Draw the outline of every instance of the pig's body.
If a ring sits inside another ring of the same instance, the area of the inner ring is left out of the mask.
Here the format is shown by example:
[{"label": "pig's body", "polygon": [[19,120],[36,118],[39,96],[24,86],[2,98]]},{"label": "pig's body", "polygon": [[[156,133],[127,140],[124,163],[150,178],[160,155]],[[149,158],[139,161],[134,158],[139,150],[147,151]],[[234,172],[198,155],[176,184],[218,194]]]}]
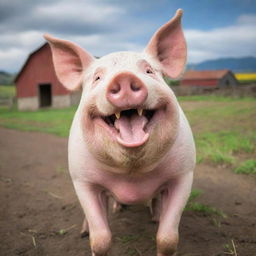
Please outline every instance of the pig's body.
[{"label": "pig's body", "polygon": [[98,59],[93,58],[90,54],[70,42],[46,36],[52,48],[54,65],[58,78],[68,89],[72,90],[82,86],[84,91],[71,128],[69,140],[69,167],[74,186],[85,215],[82,232],[89,232],[92,256],[103,256],[107,254],[111,244],[111,233],[107,219],[108,197],[113,197],[115,201],[114,207],[118,209],[118,203],[125,204],[151,203],[151,210],[154,220],[160,222],[157,234],[157,256],[172,256],[176,252],[178,241],[178,228],[181,215],[191,190],[195,160],[195,150],[193,138],[188,122],[172,91],[163,79],[163,73],[171,77],[177,77],[183,70],[186,59],[186,46],[180,23],[182,13],[179,9],[174,18],[158,30],[142,53],[126,52],[113,53]]},{"label": "pig's body", "polygon": [[[71,128],[69,140],[69,163],[71,176],[99,186],[102,191],[110,192],[113,197],[120,203],[127,204],[133,204],[144,203],[155,197],[158,193],[166,188],[168,183],[178,176],[187,173],[192,173],[193,169],[190,168],[195,165],[195,151],[192,133],[182,109],[179,109],[181,118],[180,123],[179,132],[174,143],[166,155],[152,166],[148,166],[142,167],[142,174],[137,173],[138,170],[133,170],[133,172],[125,174],[125,169],[120,175],[120,166],[117,171],[113,172],[113,167],[102,164],[91,154],[85,144],[80,143],[84,140],[83,133],[79,124],[81,119],[80,110],[78,109]],[[190,187],[188,184],[188,190],[190,191]]]}]

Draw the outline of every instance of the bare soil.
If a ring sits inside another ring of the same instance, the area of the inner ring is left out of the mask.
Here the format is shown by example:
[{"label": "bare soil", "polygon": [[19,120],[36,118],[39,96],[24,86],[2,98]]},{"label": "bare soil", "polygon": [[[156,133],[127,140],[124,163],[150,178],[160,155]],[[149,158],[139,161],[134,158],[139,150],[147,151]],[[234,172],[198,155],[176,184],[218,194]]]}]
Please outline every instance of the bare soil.
[{"label": "bare soil", "polygon": [[[20,255],[33,256],[56,256],[60,255],[69,256],[91,256],[88,238],[80,238],[80,230],[83,219],[83,214],[75,194],[67,169],[67,139],[61,138],[46,134],[22,132],[0,128],[0,256]],[[225,218],[198,212],[184,212],[180,227],[180,240],[178,256],[256,256],[256,177],[251,175],[235,175],[230,168],[212,166],[202,164],[197,166],[195,174],[194,187],[205,191],[196,201],[203,203],[222,210],[229,217]],[[113,245],[109,256],[156,256],[155,235],[158,226],[151,222],[148,209],[141,206],[129,206],[123,211],[110,217],[111,228],[113,232]]]}]

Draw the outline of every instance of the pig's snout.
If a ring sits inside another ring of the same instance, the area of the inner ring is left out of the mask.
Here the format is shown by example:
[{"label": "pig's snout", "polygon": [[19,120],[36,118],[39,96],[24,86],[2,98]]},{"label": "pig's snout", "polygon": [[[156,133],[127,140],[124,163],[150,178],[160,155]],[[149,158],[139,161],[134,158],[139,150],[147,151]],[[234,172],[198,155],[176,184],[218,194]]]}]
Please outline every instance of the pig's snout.
[{"label": "pig's snout", "polygon": [[147,98],[148,94],[147,88],[146,87],[142,81],[134,75],[130,73],[120,73],[122,74],[118,74],[115,78],[113,78],[108,87],[107,90],[106,96],[109,102],[116,107],[121,108],[135,108],[143,104]]}]

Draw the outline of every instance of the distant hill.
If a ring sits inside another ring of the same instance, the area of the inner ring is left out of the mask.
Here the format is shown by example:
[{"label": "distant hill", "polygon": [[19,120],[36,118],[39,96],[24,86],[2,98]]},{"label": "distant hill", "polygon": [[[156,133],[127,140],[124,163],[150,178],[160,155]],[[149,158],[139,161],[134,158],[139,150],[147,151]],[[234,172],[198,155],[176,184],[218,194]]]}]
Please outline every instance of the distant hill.
[{"label": "distant hill", "polygon": [[203,62],[196,64],[188,64],[188,65],[187,69],[200,70],[212,70],[225,69],[229,69],[233,71],[235,73],[243,73],[256,72],[256,58],[254,57],[243,57],[241,58],[223,58],[212,60],[203,61]]},{"label": "distant hill", "polygon": [[4,71],[0,71],[0,85],[9,85],[14,83],[14,79],[15,75],[13,74],[8,73]]}]

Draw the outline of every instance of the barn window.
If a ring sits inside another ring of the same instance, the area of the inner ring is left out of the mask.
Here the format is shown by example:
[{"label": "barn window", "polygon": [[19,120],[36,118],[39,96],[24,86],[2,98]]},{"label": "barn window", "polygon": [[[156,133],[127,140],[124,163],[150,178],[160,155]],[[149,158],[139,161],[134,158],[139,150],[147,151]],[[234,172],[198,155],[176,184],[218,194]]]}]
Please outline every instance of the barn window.
[{"label": "barn window", "polygon": [[40,107],[47,107],[51,106],[52,102],[52,95],[51,88],[51,84],[39,84],[39,99]]}]

